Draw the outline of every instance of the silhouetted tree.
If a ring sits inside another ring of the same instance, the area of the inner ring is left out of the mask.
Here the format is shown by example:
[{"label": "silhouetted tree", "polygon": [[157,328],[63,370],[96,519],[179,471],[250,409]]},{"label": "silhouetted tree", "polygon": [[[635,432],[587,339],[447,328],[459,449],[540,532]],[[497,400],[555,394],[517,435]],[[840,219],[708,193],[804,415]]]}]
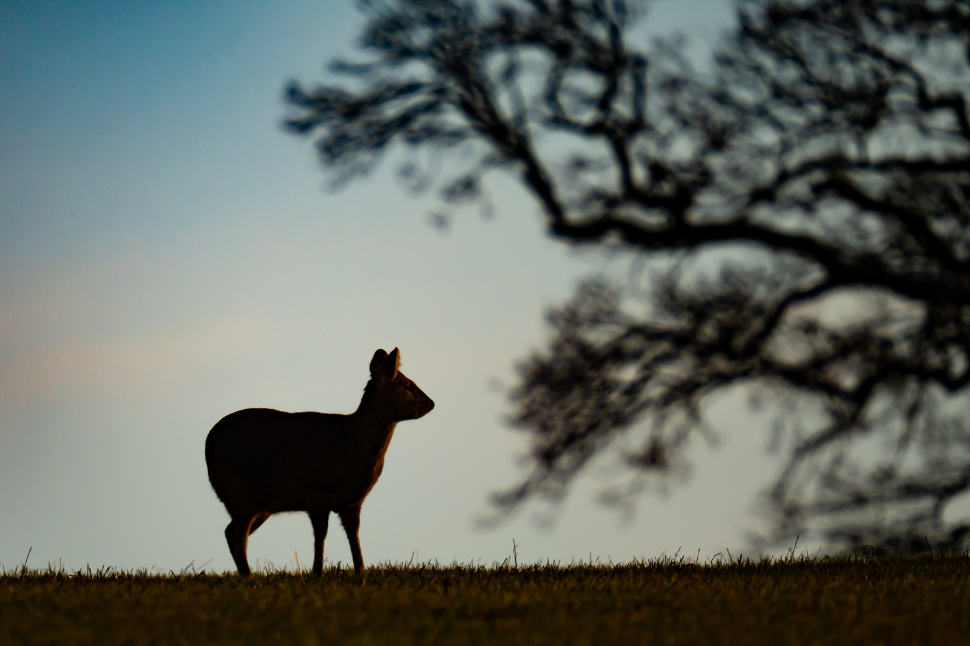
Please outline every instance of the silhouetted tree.
[{"label": "silhouetted tree", "polygon": [[970,523],[943,519],[947,504],[970,487],[970,427],[965,423],[970,353],[970,0],[789,0],[739,3],[737,28],[718,50],[712,73],[696,74],[674,41],[657,41],[647,52],[630,48],[632,22],[648,7],[619,0],[532,0],[484,9],[459,0],[392,0],[361,3],[369,19],[360,43],[374,58],[364,63],[333,62],[331,69],[349,81],[307,90],[295,82],[287,89],[292,132],[317,134],[320,155],[337,183],[369,171],[395,141],[412,153],[401,174],[417,190],[436,181],[419,153],[429,150],[470,162],[439,184],[448,205],[481,198],[483,177],[494,168],[513,172],[540,204],[551,236],[566,242],[629,252],[646,263],[639,279],[618,285],[599,278],[582,284],[572,301],[548,314],[553,333],[549,347],[522,362],[511,421],[531,436],[531,473],[519,486],[495,499],[506,511],[535,496],[557,501],[592,457],[613,449],[631,478],[606,493],[609,501],[629,504],[650,482],[684,464],[683,443],[704,427],[706,402],[736,386],[777,417],[775,442],[787,449],[788,463],[770,492],[777,539],[814,531],[837,547],[865,543],[884,550],[967,546]]}]

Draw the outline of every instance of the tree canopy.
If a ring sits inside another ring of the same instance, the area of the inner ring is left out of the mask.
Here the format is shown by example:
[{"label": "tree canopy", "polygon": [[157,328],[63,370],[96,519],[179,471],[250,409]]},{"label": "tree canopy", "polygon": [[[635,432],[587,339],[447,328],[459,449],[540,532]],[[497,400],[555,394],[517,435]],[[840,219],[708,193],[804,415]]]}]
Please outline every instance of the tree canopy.
[{"label": "tree canopy", "polygon": [[[609,0],[526,0],[485,7],[458,0],[374,0],[360,3],[368,19],[360,41],[368,60],[332,62],[331,71],[347,80],[308,88],[294,82],[287,87],[291,131],[316,137],[321,158],[337,184],[370,171],[395,142],[411,153],[400,173],[417,190],[436,184],[444,203],[455,206],[481,198],[483,178],[494,169],[512,173],[538,202],[553,239],[622,251],[644,260],[645,270],[625,284],[597,278],[581,284],[571,301],[551,311],[549,346],[522,361],[510,420],[531,438],[531,470],[524,482],[495,499],[507,511],[534,497],[558,500],[593,457],[612,449],[631,478],[607,493],[612,502],[631,502],[644,487],[683,464],[685,441],[705,427],[705,409],[712,396],[737,387],[776,416],[776,441],[786,448],[787,464],[770,491],[777,539],[814,531],[837,548],[860,543],[883,549],[963,548],[970,542],[970,521],[943,518],[949,502],[970,489],[970,427],[966,424],[970,353],[970,0],[767,0],[738,2],[736,27],[719,46],[710,70],[695,71],[675,39],[641,43],[632,38],[636,20],[649,20],[649,4]],[[438,176],[420,161],[425,150],[469,161],[452,175]]]}]

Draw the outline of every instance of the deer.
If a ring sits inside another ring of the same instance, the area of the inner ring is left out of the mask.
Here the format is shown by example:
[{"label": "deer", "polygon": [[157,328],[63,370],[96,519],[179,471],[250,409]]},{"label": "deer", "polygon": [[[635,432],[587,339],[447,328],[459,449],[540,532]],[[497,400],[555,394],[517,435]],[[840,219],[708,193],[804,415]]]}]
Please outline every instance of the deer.
[{"label": "deer", "polygon": [[250,408],[226,415],[209,431],[204,449],[210,484],[231,517],[224,534],[240,576],[252,576],[247,557],[248,539],[271,515],[284,512],[307,512],[314,532],[313,575],[322,576],[324,547],[331,512],[338,514],[349,541],[356,575],[364,569],[359,537],[361,506],[383,471],[385,455],[398,422],[423,417],[434,408],[434,402],[399,370],[401,353],[397,347],[390,354],[379,348],[370,362],[370,377],[357,410],[350,415],[313,412],[290,413],[266,408]]}]

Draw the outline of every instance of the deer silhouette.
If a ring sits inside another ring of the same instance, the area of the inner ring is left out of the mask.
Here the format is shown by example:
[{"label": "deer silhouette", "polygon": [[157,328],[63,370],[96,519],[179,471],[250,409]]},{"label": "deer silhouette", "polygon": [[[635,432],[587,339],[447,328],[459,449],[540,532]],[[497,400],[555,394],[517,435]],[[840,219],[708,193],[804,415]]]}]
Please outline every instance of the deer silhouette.
[{"label": "deer silhouette", "polygon": [[324,545],[331,511],[338,514],[349,540],[355,570],[359,573],[363,567],[359,530],[361,505],[383,472],[384,458],[398,421],[421,418],[434,408],[434,402],[399,370],[400,354],[397,347],[390,354],[379,348],[370,362],[370,377],[357,410],[349,415],[310,412],[290,413],[269,409],[245,409],[227,415],[212,428],[207,437],[205,452],[210,483],[232,518],[224,533],[240,575],[251,575],[247,557],[248,537],[274,513],[304,511],[309,515],[314,532],[313,574],[322,575]]}]

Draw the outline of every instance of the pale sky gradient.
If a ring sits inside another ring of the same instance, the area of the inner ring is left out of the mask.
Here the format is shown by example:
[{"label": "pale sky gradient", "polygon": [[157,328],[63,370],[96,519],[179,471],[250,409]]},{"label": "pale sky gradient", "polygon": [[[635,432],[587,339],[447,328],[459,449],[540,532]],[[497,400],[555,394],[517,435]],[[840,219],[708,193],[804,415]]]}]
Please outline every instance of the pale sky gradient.
[{"label": "pale sky gradient", "polygon": [[[578,278],[604,265],[598,256],[578,256],[544,235],[536,204],[511,181],[493,184],[496,212],[490,221],[465,212],[446,236],[427,224],[431,202],[408,199],[389,167],[337,194],[328,194],[311,144],[282,132],[282,87],[287,80],[318,81],[329,58],[350,55],[363,21],[350,2],[130,2],[123,0],[0,2],[0,563],[15,569],[32,549],[29,564],[178,570],[191,563],[219,571],[233,567],[222,531],[229,518],[207,482],[203,450],[206,433],[224,415],[246,406],[351,413],[358,404],[374,349],[401,347],[402,369],[437,402],[433,414],[398,427],[382,478],[364,506],[361,535],[365,561],[495,562],[508,557],[516,540],[520,561],[652,558],[677,551],[709,557],[725,549],[744,550],[756,492],[770,482],[778,461],[766,453],[767,436],[736,396],[712,408],[721,446],[693,444],[694,478],[665,497],[646,497],[632,522],[596,505],[603,474],[592,473],[578,484],[549,529],[534,522],[544,507],[535,504],[496,529],[484,530],[474,521],[489,512],[488,494],[517,482],[525,440],[502,424],[509,405],[488,383],[514,383],[514,362],[545,342],[542,311],[568,297]],[[731,18],[725,0],[659,1],[647,24],[656,34],[685,29],[703,48]],[[303,514],[275,517],[250,538],[250,561],[293,567],[295,550],[310,564],[313,532]],[[332,523],[327,559],[349,563],[349,550],[338,523]]]}]

